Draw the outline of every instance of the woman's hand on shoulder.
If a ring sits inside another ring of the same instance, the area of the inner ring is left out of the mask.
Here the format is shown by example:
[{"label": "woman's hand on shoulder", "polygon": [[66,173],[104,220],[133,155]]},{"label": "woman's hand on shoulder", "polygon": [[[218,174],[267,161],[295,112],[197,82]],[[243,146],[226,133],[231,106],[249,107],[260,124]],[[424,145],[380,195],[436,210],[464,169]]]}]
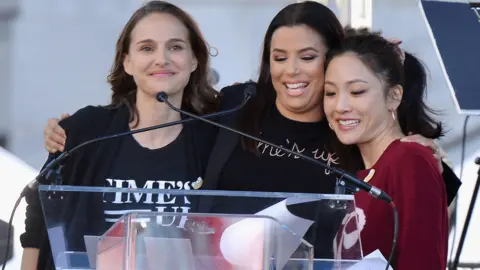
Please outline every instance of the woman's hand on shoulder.
[{"label": "woman's hand on shoulder", "polygon": [[438,141],[439,140],[426,138],[421,135],[417,134],[411,134],[410,132],[409,136],[405,137],[400,140],[403,142],[413,142],[422,145],[431,149],[435,158],[436,159],[441,173],[443,173],[443,166],[442,161],[444,161],[448,164],[446,160],[446,156],[447,156],[444,150],[443,150],[438,142]]},{"label": "woman's hand on shoulder", "polygon": [[52,118],[48,120],[47,124],[44,128],[44,141],[46,150],[50,153],[55,153],[59,151],[61,152],[64,151],[65,143],[66,139],[66,135],[65,131],[59,124],[60,121],[70,116],[69,114],[62,114],[60,118]]}]

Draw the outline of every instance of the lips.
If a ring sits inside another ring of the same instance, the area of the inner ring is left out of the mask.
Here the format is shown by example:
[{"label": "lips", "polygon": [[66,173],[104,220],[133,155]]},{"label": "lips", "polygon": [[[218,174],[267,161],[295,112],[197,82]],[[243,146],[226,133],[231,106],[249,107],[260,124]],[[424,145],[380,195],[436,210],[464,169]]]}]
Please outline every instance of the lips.
[{"label": "lips", "polygon": [[340,119],[342,120],[337,120],[338,126],[340,130],[347,131],[351,130],[355,128],[360,124],[360,120],[354,119]]},{"label": "lips", "polygon": [[151,74],[152,77],[163,78],[161,77],[166,77],[174,75],[174,73],[173,72],[163,71],[161,72],[155,72]]},{"label": "lips", "polygon": [[295,83],[285,83],[285,85],[287,89],[287,94],[291,96],[299,96],[303,94],[306,90],[307,86],[308,88],[309,83],[305,82],[297,82]]}]

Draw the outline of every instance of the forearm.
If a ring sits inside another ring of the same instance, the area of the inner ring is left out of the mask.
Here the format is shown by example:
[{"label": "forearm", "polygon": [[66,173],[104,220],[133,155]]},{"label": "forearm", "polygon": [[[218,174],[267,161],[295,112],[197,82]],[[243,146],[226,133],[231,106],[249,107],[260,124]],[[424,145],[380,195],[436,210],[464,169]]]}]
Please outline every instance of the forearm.
[{"label": "forearm", "polygon": [[38,259],[39,255],[39,249],[35,248],[25,248],[23,251],[21,266],[21,270],[36,270],[37,268]]}]

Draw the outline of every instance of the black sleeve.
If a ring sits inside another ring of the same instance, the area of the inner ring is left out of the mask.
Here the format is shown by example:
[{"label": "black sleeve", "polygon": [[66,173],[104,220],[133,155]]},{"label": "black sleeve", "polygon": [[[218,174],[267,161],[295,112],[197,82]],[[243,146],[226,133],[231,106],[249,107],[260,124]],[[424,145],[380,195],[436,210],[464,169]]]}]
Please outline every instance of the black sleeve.
[{"label": "black sleeve", "polygon": [[257,85],[253,82],[247,82],[249,83],[238,84],[230,86],[225,87],[220,90],[221,96],[221,110],[224,110],[231,109],[237,106],[242,102],[244,98],[245,88],[251,86],[255,87]]},{"label": "black sleeve", "polygon": [[[45,240],[43,238],[46,234],[45,222],[41,203],[39,195],[37,191],[27,193],[25,199],[27,204],[26,208],[25,231],[20,237],[21,244],[23,248],[40,248]],[[98,112],[98,107],[89,106],[81,109],[71,116],[63,120],[59,124],[65,130],[67,137],[65,149],[70,149],[84,140],[84,134],[86,134],[88,130],[91,130],[88,125],[92,118],[92,115]],[[55,179],[55,173],[47,173],[47,177],[40,179],[40,184],[51,184]],[[49,155],[42,169],[53,159],[60,155],[61,153],[49,154]],[[62,174],[65,180],[65,175],[69,175],[69,171],[71,171],[71,166],[65,165],[62,170]]]},{"label": "black sleeve", "polygon": [[[33,191],[26,194],[25,199],[27,204],[26,208],[25,231],[20,237],[20,241],[23,248],[35,248],[39,249],[42,244],[44,232],[46,231],[43,213],[38,191]],[[50,154],[47,159],[47,161],[42,168],[42,171],[45,166],[58,155]],[[45,182],[49,181],[49,179],[41,179],[44,180],[41,184],[46,184]]]},{"label": "black sleeve", "polygon": [[450,205],[456,196],[459,188],[462,184],[460,179],[459,179],[453,171],[446,163],[442,162],[443,167],[443,171],[442,176],[444,180],[446,189],[448,204],[449,205]]}]

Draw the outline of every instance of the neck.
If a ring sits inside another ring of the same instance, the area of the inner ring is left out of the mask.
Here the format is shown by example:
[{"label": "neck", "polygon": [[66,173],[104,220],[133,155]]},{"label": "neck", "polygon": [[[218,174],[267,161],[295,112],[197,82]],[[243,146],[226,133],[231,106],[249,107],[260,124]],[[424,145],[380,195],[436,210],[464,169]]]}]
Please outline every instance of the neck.
[{"label": "neck", "polygon": [[367,169],[372,167],[377,162],[388,147],[392,142],[405,136],[402,132],[400,127],[397,122],[394,125],[386,129],[380,134],[373,139],[367,142],[358,145],[364,164]]},{"label": "neck", "polygon": [[294,121],[307,123],[311,123],[318,122],[322,120],[324,116],[323,108],[321,105],[315,106],[315,108],[311,110],[303,112],[298,112],[298,113],[286,110],[283,106],[279,106],[278,101],[279,100],[276,100],[275,105],[280,114],[286,118],[287,118]]},{"label": "neck", "polygon": [[[130,128],[133,130],[149,127],[166,123],[177,121],[181,119],[181,115],[173,110],[165,103],[157,101],[155,97],[148,96],[142,91],[137,91],[136,102],[136,106],[138,114],[132,123],[130,123]],[[182,129],[182,125],[175,125],[172,126],[135,134],[133,135],[141,145],[148,148],[158,148],[166,145],[174,140],[178,135]],[[173,96],[169,98],[169,102],[176,107],[180,109],[182,96]]]}]

